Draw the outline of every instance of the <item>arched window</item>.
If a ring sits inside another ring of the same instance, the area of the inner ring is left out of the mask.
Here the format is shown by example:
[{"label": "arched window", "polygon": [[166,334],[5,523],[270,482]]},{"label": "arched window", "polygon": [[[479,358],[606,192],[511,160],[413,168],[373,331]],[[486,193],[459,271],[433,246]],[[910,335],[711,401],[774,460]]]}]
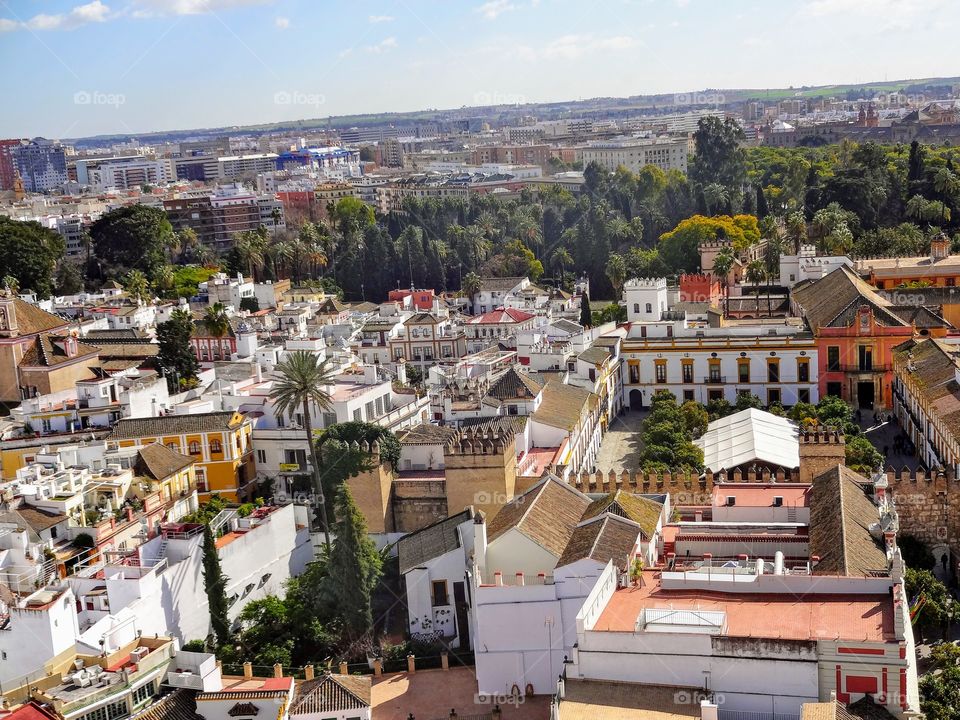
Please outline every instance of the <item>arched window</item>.
[{"label": "arched window", "polygon": [[222,445],[220,439],[213,439],[210,443],[210,451],[213,453],[222,453]]},{"label": "arched window", "polygon": [[201,455],[201,446],[199,441],[194,440],[189,443],[189,453],[192,455]]}]

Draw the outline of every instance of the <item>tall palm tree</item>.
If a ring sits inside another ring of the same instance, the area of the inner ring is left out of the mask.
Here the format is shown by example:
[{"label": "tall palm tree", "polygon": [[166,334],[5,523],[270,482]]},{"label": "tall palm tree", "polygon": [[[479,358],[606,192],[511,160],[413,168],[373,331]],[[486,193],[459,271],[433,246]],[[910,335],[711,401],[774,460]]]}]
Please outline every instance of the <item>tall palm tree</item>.
[{"label": "tall palm tree", "polygon": [[760,283],[763,282],[767,274],[765,264],[760,260],[754,260],[748,264],[745,275],[747,280],[755,285],[755,289],[757,316],[760,316],[759,304]]},{"label": "tall palm tree", "polygon": [[552,256],[553,262],[560,266],[560,286],[562,289],[565,273],[565,269],[567,265],[572,265],[574,261],[566,247],[561,246],[555,250]]},{"label": "tall palm tree", "polygon": [[212,337],[220,338],[227,334],[229,330],[229,318],[223,303],[218,302],[208,307],[204,315],[204,323]]},{"label": "tall palm tree", "polygon": [[626,280],[627,270],[626,264],[622,256],[618,254],[611,254],[605,267],[605,273],[613,288],[615,294],[613,302],[619,302],[624,284]]},{"label": "tall palm tree", "polygon": [[734,254],[731,247],[727,246],[722,248],[714,258],[712,272],[712,274],[722,280],[724,291],[724,314],[727,315],[729,311],[729,302],[728,283],[729,275],[733,267],[735,260]]},{"label": "tall palm tree", "polygon": [[940,226],[949,221],[949,211],[946,204],[948,202],[956,202],[960,193],[960,178],[945,166],[936,172],[933,178],[933,183],[935,191],[941,195],[940,214]]},{"label": "tall palm tree", "polygon": [[302,410],[304,427],[309,447],[312,469],[312,477],[327,550],[331,549],[324,493],[320,477],[316,445],[313,438],[311,411],[313,405],[324,411],[332,406],[332,399],[324,387],[333,384],[335,371],[317,355],[308,351],[299,350],[292,352],[276,366],[277,377],[269,396],[274,404],[275,412],[280,415],[291,415],[298,410]]}]

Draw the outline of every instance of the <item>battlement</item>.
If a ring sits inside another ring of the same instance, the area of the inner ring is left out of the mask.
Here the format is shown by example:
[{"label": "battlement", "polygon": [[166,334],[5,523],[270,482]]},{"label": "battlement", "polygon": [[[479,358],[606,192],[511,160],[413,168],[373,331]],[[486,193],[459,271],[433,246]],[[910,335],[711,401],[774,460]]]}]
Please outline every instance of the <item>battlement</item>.
[{"label": "battlement", "polygon": [[731,243],[726,239],[711,239],[707,240],[700,241],[698,248],[701,250],[708,249],[720,249],[729,246]]},{"label": "battlement", "polygon": [[840,429],[819,425],[808,428],[802,429],[798,438],[801,445],[806,444],[828,444],[845,445],[845,435]]},{"label": "battlement", "polygon": [[512,428],[500,426],[495,428],[471,427],[461,429],[448,443],[446,449],[446,455],[496,455],[503,454],[510,445],[514,438],[515,432]]},{"label": "battlement", "polygon": [[892,489],[906,484],[915,485],[938,483],[955,483],[960,482],[960,477],[956,476],[952,469],[936,469],[928,473],[922,469],[918,469],[912,472],[908,469],[904,468],[898,472],[892,468],[887,468],[884,472],[888,485]]},{"label": "battlement", "polygon": [[667,285],[667,278],[632,278],[624,283],[624,290],[643,289],[666,289]]}]

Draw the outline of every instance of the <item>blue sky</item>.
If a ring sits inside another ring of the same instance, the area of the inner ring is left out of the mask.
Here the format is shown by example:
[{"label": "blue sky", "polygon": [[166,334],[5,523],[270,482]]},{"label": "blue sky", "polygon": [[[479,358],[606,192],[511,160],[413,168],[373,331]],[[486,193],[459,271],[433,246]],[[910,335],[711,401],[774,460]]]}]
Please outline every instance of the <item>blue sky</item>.
[{"label": "blue sky", "polygon": [[960,58],[955,43],[960,24],[960,2],[949,0],[345,0],[0,0],[1,136],[77,137],[86,135],[248,124],[353,113],[445,108],[489,102],[545,101],[658,92],[682,92],[714,87],[779,87],[960,74]]}]

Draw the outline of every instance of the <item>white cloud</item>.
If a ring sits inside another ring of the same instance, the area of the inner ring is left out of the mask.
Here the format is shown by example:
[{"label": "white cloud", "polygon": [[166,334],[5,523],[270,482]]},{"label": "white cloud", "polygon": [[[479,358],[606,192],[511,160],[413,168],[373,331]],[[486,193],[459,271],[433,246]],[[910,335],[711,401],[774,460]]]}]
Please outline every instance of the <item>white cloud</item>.
[{"label": "white cloud", "polygon": [[576,59],[596,52],[625,50],[636,46],[637,42],[633,37],[624,35],[608,37],[596,37],[590,34],[570,34],[555,39],[542,48],[539,54],[544,59]]},{"label": "white cloud", "polygon": [[395,19],[393,16],[385,15],[370,15],[368,18],[369,23],[373,24],[386,23],[391,22]]},{"label": "white cloud", "polygon": [[353,50],[353,48],[346,48],[338,53],[338,57],[342,59],[347,57],[352,54]]},{"label": "white cloud", "polygon": [[16,30],[20,24],[13,20],[5,18],[0,18],[0,32],[8,32]]},{"label": "white cloud", "polygon": [[374,45],[364,47],[364,50],[369,53],[380,54],[397,47],[398,43],[395,37],[391,36]]},{"label": "white cloud", "polygon": [[509,0],[489,0],[475,9],[488,20],[493,20],[503,13],[515,10],[516,6]]},{"label": "white cloud", "polygon": [[275,18],[274,24],[276,28],[283,30],[288,29],[290,25],[290,21],[287,17],[279,16]]},{"label": "white cloud", "polygon": [[[76,6],[66,13],[54,14],[38,14],[27,20],[24,24],[27,28],[38,31],[57,30],[70,30],[86,24],[103,22],[109,19],[110,8],[99,0],[94,0],[86,4]],[[10,30],[15,29],[18,24],[11,21],[2,22],[3,29]]]},{"label": "white cloud", "polygon": [[136,17],[146,18],[161,15],[195,15],[204,14],[241,7],[245,7],[272,4],[272,0],[135,0],[137,8],[132,14]]},{"label": "white cloud", "polygon": [[801,14],[809,17],[820,18],[839,15],[854,16],[861,16],[868,19],[878,21],[881,29],[908,29],[936,18],[938,9],[946,5],[948,0],[808,0],[801,10]]}]

